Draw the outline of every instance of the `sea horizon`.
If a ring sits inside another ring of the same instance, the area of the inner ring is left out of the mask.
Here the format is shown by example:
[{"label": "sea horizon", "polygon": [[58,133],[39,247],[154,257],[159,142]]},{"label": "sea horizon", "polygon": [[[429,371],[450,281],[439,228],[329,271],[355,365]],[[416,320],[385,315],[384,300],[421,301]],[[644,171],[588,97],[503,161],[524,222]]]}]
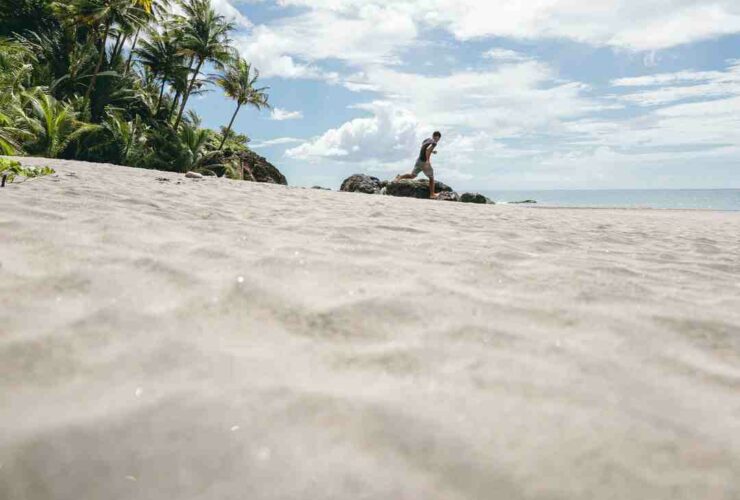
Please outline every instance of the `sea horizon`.
[{"label": "sea horizon", "polygon": [[555,207],[632,208],[711,210],[728,211],[740,211],[740,188],[696,189],[639,189],[559,189],[537,190],[483,190],[479,192],[499,203],[510,203],[528,200],[536,200],[538,205]]}]

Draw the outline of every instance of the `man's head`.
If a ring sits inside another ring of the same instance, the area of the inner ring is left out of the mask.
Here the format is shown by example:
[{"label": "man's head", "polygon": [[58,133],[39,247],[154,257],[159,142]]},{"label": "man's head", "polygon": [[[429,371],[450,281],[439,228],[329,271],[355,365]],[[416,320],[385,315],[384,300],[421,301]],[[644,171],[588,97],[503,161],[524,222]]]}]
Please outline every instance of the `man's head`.
[{"label": "man's head", "polygon": [[441,140],[442,135],[439,131],[435,131],[433,135],[433,139],[435,142],[439,142],[440,138]]}]

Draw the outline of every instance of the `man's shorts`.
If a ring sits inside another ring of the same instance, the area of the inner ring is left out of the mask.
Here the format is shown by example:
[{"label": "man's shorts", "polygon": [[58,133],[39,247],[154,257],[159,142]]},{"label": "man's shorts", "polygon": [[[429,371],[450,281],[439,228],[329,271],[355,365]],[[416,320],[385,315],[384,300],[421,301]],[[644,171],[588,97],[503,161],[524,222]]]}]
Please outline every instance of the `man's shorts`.
[{"label": "man's shorts", "polygon": [[435,175],[432,167],[429,163],[418,160],[417,161],[414,168],[412,174],[417,177],[422,171],[425,175],[425,176],[431,179]]}]

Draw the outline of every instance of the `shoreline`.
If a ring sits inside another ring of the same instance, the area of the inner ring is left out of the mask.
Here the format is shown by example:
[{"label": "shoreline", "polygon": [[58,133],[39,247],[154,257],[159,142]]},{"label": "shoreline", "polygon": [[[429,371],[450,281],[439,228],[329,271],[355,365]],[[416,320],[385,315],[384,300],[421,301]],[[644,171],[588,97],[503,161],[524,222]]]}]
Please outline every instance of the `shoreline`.
[{"label": "shoreline", "polygon": [[[740,212],[740,209],[695,208],[657,207],[605,206],[557,205],[550,205],[541,202],[533,203],[512,202],[493,200],[498,206],[518,206],[528,208],[563,210],[612,210],[639,211],[643,210],[650,211],[672,211],[734,213]],[[87,165],[91,167],[117,168],[132,169],[140,171],[146,171],[179,176],[184,176],[184,174],[177,172],[162,170],[144,169],[136,167],[107,163],[87,162],[75,160],[51,159],[41,157],[7,156],[0,155],[0,157],[18,161],[27,166],[42,166],[54,163],[71,166],[80,165]],[[618,189],[614,190],[606,189],[584,190],[532,190],[531,193],[548,192],[584,192],[591,193],[621,191],[627,192],[634,191],[643,192],[654,191],[658,192],[663,191],[736,191],[740,189],[730,188],[720,189],[671,189],[667,190],[645,189]],[[305,185],[284,186],[293,189],[319,190],[315,186]],[[338,188],[321,188],[326,192],[342,193]],[[507,190],[480,190],[482,194],[494,192],[499,193]],[[244,181],[222,178],[215,178],[237,183]],[[508,190],[512,192],[526,193],[528,190]],[[264,185],[278,185],[266,183],[256,183]],[[378,195],[368,195],[361,193],[366,196],[380,196]]]}]

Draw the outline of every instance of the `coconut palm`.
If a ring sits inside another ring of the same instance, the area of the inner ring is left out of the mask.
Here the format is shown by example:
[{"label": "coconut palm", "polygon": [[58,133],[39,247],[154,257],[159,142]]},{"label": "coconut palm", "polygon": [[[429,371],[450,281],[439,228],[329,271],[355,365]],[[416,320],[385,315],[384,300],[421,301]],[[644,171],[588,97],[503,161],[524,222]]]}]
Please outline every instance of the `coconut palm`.
[{"label": "coconut palm", "polygon": [[41,154],[47,157],[56,158],[72,141],[86,133],[97,130],[99,126],[79,121],[77,115],[71,105],[57,100],[44,91],[38,89],[32,92],[25,92],[20,97],[20,103],[15,106],[14,110],[16,126],[30,138],[23,144],[29,154]]},{"label": "coconut palm", "polygon": [[133,0],[78,0],[73,5],[74,17],[77,22],[82,23],[90,27],[95,35],[95,42],[98,46],[98,59],[89,84],[85,93],[85,101],[88,102],[95,85],[105,57],[108,38],[114,23],[133,24],[137,22],[137,15],[141,10]]},{"label": "coconut palm", "polygon": [[188,100],[198,79],[202,66],[207,62],[211,62],[219,68],[232,59],[234,51],[230,46],[229,32],[234,29],[234,25],[226,21],[224,17],[217,14],[212,7],[209,0],[193,0],[185,7],[188,15],[181,41],[183,53],[192,57],[195,64],[193,74],[180,104],[180,109],[174,125],[176,129],[180,122]]},{"label": "coconut palm", "polygon": [[257,88],[255,85],[259,77],[259,71],[256,69],[252,70],[251,66],[248,62],[241,58],[237,58],[233,63],[229,64],[224,73],[216,78],[216,84],[222,88],[227,97],[234,99],[238,104],[224,133],[221,141],[218,150],[222,149],[230,132],[236,117],[240,109],[244,105],[249,105],[259,109],[271,107],[268,102],[269,97],[266,91],[270,88],[266,87]]},{"label": "coconut palm", "polygon": [[[133,56],[135,53],[140,34],[142,28],[145,28],[148,24],[152,24],[162,20],[168,15],[168,9],[171,4],[170,0],[133,0],[135,6],[139,8],[139,17],[135,26],[134,36],[124,70],[124,75],[128,74],[132,61]],[[121,45],[119,50],[121,50],[126,37],[131,35],[127,33]]]},{"label": "coconut palm", "polygon": [[158,111],[161,104],[165,89],[167,83],[175,79],[182,67],[182,64],[184,59],[176,42],[166,33],[160,35],[155,32],[151,32],[148,39],[142,40],[139,46],[136,50],[139,62],[143,65],[148,68],[154,78],[160,80],[160,89],[156,109]]}]

